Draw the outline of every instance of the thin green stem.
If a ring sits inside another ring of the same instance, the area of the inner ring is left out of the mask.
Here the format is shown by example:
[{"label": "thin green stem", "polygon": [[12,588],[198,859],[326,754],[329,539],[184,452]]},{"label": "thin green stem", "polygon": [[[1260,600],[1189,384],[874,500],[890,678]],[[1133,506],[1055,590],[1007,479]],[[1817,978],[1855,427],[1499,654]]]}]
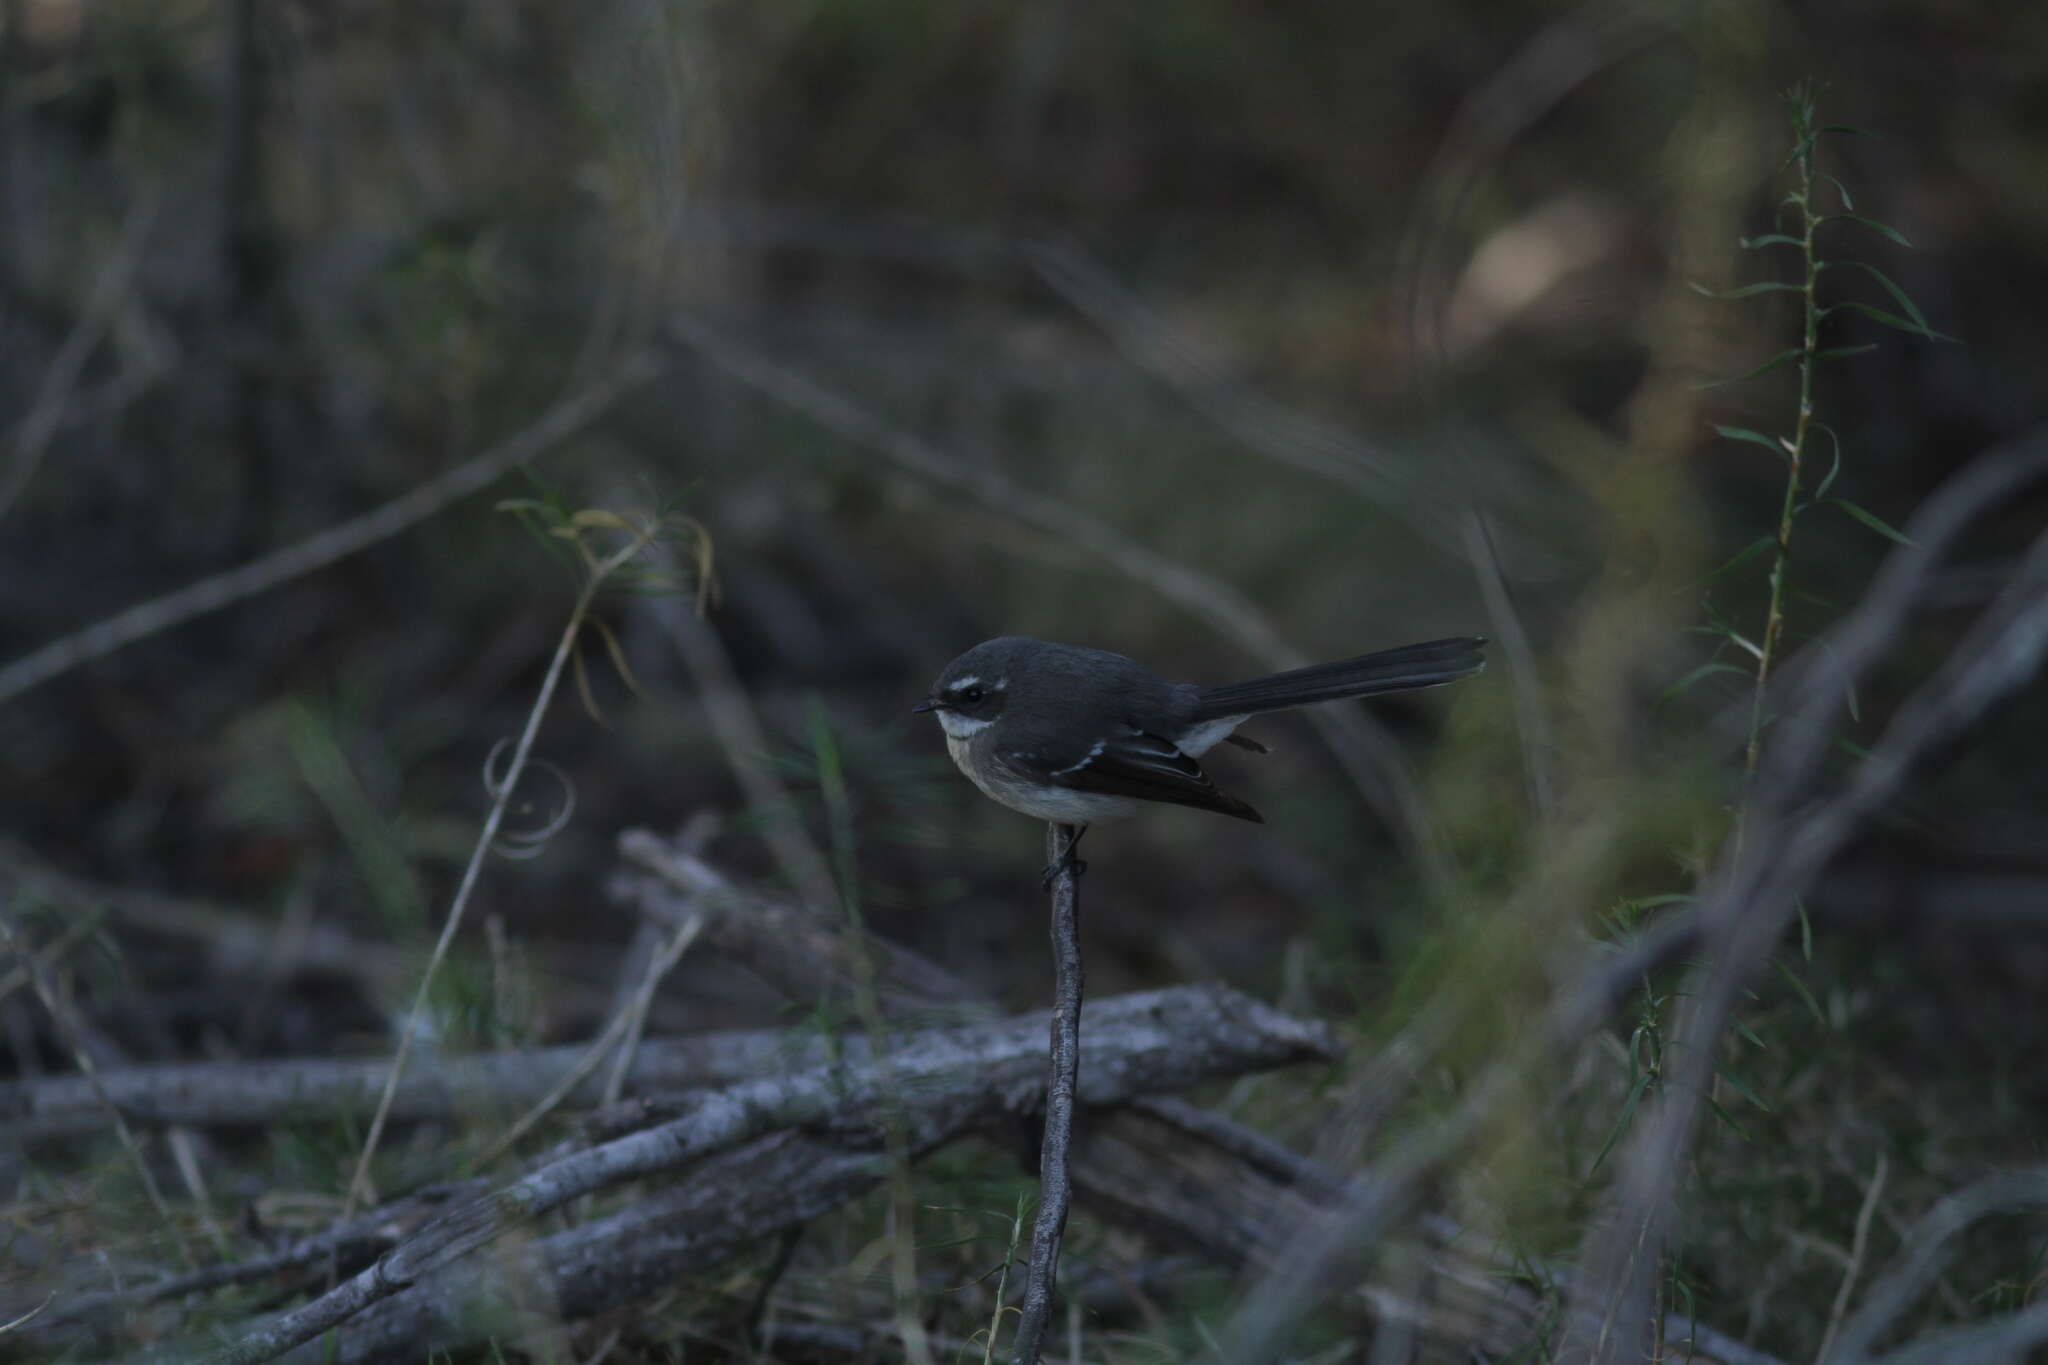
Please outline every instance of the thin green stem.
[{"label": "thin green stem", "polygon": [[871,955],[860,903],[852,800],[837,739],[822,707],[813,699],[811,728],[826,813],[835,881],[849,930],[847,941],[855,1011],[867,1036],[883,1090],[882,1120],[891,1210],[889,1241],[896,1324],[909,1365],[935,1365],[930,1343],[919,1312],[915,1233],[916,1206],[907,1128],[889,1052],[888,1027],[879,1002],[876,968]]},{"label": "thin green stem", "polygon": [[[1815,249],[1815,233],[1822,216],[1815,212],[1815,150],[1814,109],[1810,97],[1802,97],[1793,104],[1800,187],[1793,197],[1801,216],[1801,235],[1803,335],[1799,366],[1799,402],[1793,435],[1786,448],[1788,471],[1775,542],[1766,621],[1757,654],[1754,690],[1744,766],[1745,788],[1752,782],[1759,762],[1768,683],[1782,637],[1791,537],[1801,489],[1802,466],[1814,415],[1814,377],[1817,361],[1820,310],[1817,292],[1819,265]],[[1742,817],[1739,813],[1735,836],[1739,850],[1743,829]]]},{"label": "thin green stem", "polygon": [[340,1221],[351,1219],[368,1189],[368,1170],[383,1135],[398,1087],[423,1020],[432,984],[451,946],[477,882],[485,856],[496,841],[501,824],[578,635],[604,581],[642,551],[660,529],[659,521],[633,531],[627,545],[600,561],[586,560],[590,571],[572,612],[503,778],[494,791],[492,805],[477,840],[442,929],[412,1000],[371,1126],[347,1188]]},{"label": "thin green stem", "polygon": [[16,955],[34,991],[48,1013],[57,1036],[66,1043],[93,1093],[106,1112],[157,1214],[188,1270],[199,1264],[150,1167],[139,1142],[122,1113],[106,1092],[89,1049],[85,1046],[83,1032],[56,988],[48,981],[36,956],[14,929],[9,908],[0,903],[0,942]]}]

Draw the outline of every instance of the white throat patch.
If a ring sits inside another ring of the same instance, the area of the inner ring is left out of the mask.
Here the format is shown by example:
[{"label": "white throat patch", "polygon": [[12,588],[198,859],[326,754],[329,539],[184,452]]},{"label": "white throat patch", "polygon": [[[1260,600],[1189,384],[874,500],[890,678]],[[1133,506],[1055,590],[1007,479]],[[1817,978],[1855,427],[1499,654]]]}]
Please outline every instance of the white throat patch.
[{"label": "white throat patch", "polygon": [[938,713],[939,723],[948,737],[957,740],[966,740],[992,724],[992,720],[965,716],[955,711],[942,709]]}]

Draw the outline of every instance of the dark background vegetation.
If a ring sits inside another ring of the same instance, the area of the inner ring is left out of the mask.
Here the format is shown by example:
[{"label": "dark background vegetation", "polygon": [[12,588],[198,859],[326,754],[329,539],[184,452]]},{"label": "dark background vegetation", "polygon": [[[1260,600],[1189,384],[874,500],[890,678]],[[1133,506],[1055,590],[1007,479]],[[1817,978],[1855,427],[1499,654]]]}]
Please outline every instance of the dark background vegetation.
[{"label": "dark background vegetation", "polygon": [[[1782,468],[1712,426],[1789,427],[1790,376],[1702,390],[1798,341],[1791,307],[1697,294],[1790,269],[1737,239],[1771,229],[1788,135],[1779,94],[1812,76],[1826,117],[1880,134],[1828,143],[1825,166],[1914,249],[1844,226],[1841,253],[1880,265],[1958,345],[1843,320],[1840,340],[1880,344],[1823,372],[1818,405],[1841,439],[1839,493],[1893,525],[1981,448],[2041,420],[2048,361],[2048,8],[2023,3],[1714,3],[1580,11],[1559,4],[669,2],[7,0],[0,65],[0,662],[398,496],[647,351],[664,367],[599,421],[492,488],[369,550],[0,702],[0,830],[9,863],[421,950],[438,925],[481,818],[483,756],[522,725],[576,586],[494,502],[543,492],[624,512],[672,501],[706,529],[717,554],[713,627],[764,724],[793,806],[749,810],[682,661],[643,602],[605,605],[643,691],[587,650],[599,718],[565,694],[536,750],[574,783],[576,815],[537,860],[489,865],[458,961],[484,981],[492,916],[533,982],[521,1011],[483,987],[457,1036],[475,1044],[575,1041],[599,1024],[633,919],[601,894],[617,832],[721,811],[712,858],[737,876],[777,879],[761,826],[795,819],[827,839],[818,745],[846,756],[860,900],[871,924],[1021,1008],[1048,996],[1037,828],[974,797],[908,707],[953,653],[1008,631],[1116,648],[1181,678],[1220,682],[1270,666],[1206,614],[1052,527],[932,482],[742,382],[667,327],[682,313],[922,439],[967,476],[996,473],[1242,595],[1289,646],[1316,658],[1504,625],[1471,552],[1483,513],[1532,666],[1369,708],[1416,774],[1405,834],[1298,716],[1259,722],[1270,757],[1220,753],[1211,766],[1269,825],[1169,810],[1091,837],[1086,926],[1092,993],[1217,978],[1380,1039],[1436,989],[1475,1003],[1417,1104],[1437,1103],[1543,996],[1545,954],[1695,885],[1737,802],[1744,687],[1726,674],[1667,690],[1725,647],[1702,624],[1760,629],[1764,560],[1707,575],[1775,524]],[[1717,1326],[1794,1359],[1818,1345],[1877,1156],[1890,1163],[1872,1264],[1938,1196],[1993,1168],[2041,1160],[2048,1107],[2048,695],[2036,686],[1924,774],[1815,891],[1813,943],[1757,987],[1725,1122],[1702,1134],[1682,1277]],[[401,1004],[340,979],[227,974],[195,939],[111,931],[70,967],[80,1006],[117,1059],[381,1054]],[[1603,1175],[1593,1169],[1627,1087],[1628,1021],[1463,1177],[1446,1201],[1540,1255],[1568,1254]],[[2048,512],[2038,494],[1979,527],[1944,608],[1922,618],[1844,732],[1866,745]],[[1800,521],[1789,641],[1800,644],[1855,601],[1889,543],[1826,508]],[[2040,1299],[2048,1230],[2018,1216],[1996,1222],[1924,1314],[1960,1320]],[[655,1008],[656,1032],[788,1020],[787,1006],[706,956],[685,960]],[[1318,1138],[1325,1077],[1231,1100],[1290,1142]],[[27,993],[4,1001],[11,1075],[72,1067]],[[216,1173],[230,1195],[291,1183],[338,1192],[351,1146],[320,1165]],[[40,941],[87,909],[15,895],[6,910]],[[40,1157],[19,1198],[79,1176]],[[52,1234],[85,1256],[100,1231],[74,1221]]]}]

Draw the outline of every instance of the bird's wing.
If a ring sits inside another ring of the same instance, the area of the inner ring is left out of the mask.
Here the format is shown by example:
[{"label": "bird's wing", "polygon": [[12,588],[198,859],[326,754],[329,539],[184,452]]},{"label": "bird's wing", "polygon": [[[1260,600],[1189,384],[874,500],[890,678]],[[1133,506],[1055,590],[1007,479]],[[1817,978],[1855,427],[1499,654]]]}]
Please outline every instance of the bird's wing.
[{"label": "bird's wing", "polygon": [[1133,727],[1119,727],[1116,733],[1095,742],[1086,752],[1067,762],[1052,761],[1042,752],[1016,754],[1019,764],[1039,780],[1076,791],[1179,804],[1263,823],[1263,818],[1253,807],[1220,791],[1208,778],[1198,763],[1165,738]]}]

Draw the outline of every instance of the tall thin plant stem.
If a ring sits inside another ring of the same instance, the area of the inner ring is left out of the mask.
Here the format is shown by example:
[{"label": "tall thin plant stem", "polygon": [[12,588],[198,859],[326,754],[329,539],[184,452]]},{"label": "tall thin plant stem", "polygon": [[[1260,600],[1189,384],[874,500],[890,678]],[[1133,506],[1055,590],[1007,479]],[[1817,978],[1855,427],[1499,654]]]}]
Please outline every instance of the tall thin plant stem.
[{"label": "tall thin plant stem", "polygon": [[908,1365],[935,1365],[930,1340],[919,1311],[915,1232],[916,1200],[910,1173],[910,1151],[904,1105],[891,1063],[888,1030],[876,985],[877,975],[861,909],[852,804],[840,748],[821,707],[814,703],[811,727],[828,824],[838,897],[851,931],[848,942],[854,1004],[881,1077],[884,1092],[881,1114],[890,1195],[889,1246],[896,1325]]},{"label": "tall thin plant stem", "polygon": [[1802,346],[1798,357],[1799,397],[1793,436],[1781,443],[1787,462],[1787,476],[1774,547],[1765,627],[1757,649],[1754,689],[1744,765],[1745,789],[1754,776],[1760,757],[1768,681],[1782,636],[1791,538],[1801,490],[1802,466],[1814,417],[1814,375],[1818,358],[1818,327],[1821,312],[1817,292],[1819,268],[1814,234],[1822,218],[1814,205],[1816,134],[1812,97],[1803,92],[1792,100],[1799,188],[1788,197],[1800,212],[1802,281],[1798,291],[1803,313]]},{"label": "tall thin plant stem", "polygon": [[1037,1365],[1049,1324],[1060,1250],[1070,1202],[1068,1167],[1080,1057],[1080,1017],[1084,977],[1078,932],[1080,864],[1071,856],[1081,833],[1079,826],[1047,824],[1047,856],[1053,872],[1051,937],[1056,969],[1055,1000],[1051,1021],[1050,1062],[1040,1160],[1041,1192],[1034,1227],[1027,1286],[1011,1360],[1013,1365]]},{"label": "tall thin plant stem", "polygon": [[495,840],[563,671],[575,651],[575,643],[596,596],[606,579],[638,555],[662,528],[658,520],[633,530],[626,544],[612,554],[592,563],[504,776],[492,789],[492,804],[408,1012],[395,1054],[369,1131],[350,1180],[339,1221],[346,1222],[355,1212],[367,1188],[369,1166],[379,1145],[394,1098],[424,1016],[430,990],[458,930],[487,854]]},{"label": "tall thin plant stem", "polygon": [[186,1266],[195,1269],[197,1260],[153,1174],[139,1142],[119,1108],[108,1095],[101,1082],[96,1065],[76,1023],[56,989],[50,984],[30,947],[15,933],[8,905],[0,901],[0,943],[17,955],[34,991],[49,1014],[54,1031],[68,1045],[77,1064],[107,1114],[138,1175],[143,1188]]}]

